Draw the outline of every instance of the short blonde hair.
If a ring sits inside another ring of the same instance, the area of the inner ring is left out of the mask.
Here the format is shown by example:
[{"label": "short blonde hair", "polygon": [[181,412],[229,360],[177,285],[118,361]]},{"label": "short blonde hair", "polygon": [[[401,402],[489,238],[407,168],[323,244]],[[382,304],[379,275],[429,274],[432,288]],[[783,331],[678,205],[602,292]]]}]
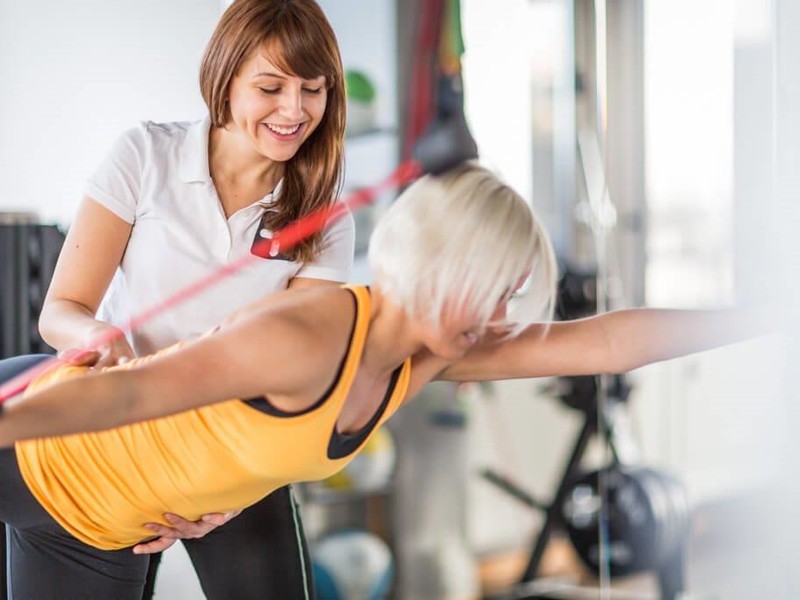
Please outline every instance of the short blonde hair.
[{"label": "short blonde hair", "polygon": [[509,304],[508,324],[515,327],[515,333],[537,319],[551,320],[557,275],[556,263],[550,239],[528,204],[518,193],[488,170],[473,163],[467,163],[438,176],[427,175],[418,180],[399,197],[376,226],[371,239],[368,257],[377,281],[384,291],[413,318],[426,318],[432,323],[438,323],[448,306],[467,309],[487,324],[499,301],[512,290],[526,273],[530,273],[528,291]]}]

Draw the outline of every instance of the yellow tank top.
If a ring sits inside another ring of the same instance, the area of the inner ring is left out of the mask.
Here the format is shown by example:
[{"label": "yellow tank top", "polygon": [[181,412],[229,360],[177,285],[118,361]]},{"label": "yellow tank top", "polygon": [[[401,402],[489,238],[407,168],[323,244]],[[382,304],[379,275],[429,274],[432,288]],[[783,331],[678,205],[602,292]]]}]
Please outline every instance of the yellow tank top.
[{"label": "yellow tank top", "polygon": [[[369,327],[370,299],[366,287],[349,287],[356,300],[356,316],[350,342],[337,377],[326,395],[309,410],[291,416],[257,409],[257,402],[234,399],[170,416],[100,432],[31,440],[15,444],[21,474],[34,496],[59,524],[80,540],[96,548],[112,550],[131,546],[153,535],[141,525],[147,522],[164,522],[163,513],[172,512],[194,520],[204,514],[245,508],[287,483],[325,478],[342,469],[358,452],[372,433],[397,410],[406,394],[411,365],[408,359],[396,372],[380,410],[360,436],[341,436],[334,427],[354,379]],[[29,386],[28,393],[46,384],[83,374],[87,368],[66,366],[51,370]],[[147,357],[117,368],[126,368]]]}]

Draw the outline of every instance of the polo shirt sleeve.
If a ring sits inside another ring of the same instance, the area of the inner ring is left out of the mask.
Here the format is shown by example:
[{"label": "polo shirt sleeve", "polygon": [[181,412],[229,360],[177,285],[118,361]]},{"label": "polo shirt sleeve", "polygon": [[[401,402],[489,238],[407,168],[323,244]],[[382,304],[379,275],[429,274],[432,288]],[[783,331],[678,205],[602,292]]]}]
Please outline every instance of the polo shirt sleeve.
[{"label": "polo shirt sleeve", "polygon": [[85,194],[111,211],[125,221],[132,224],[135,220],[137,206],[140,193],[146,146],[145,126],[141,125],[125,132],[118,138],[107,155],[87,181],[84,188]]},{"label": "polo shirt sleeve", "polygon": [[354,258],[355,238],[355,226],[352,214],[348,209],[345,215],[328,225],[323,231],[322,251],[314,262],[306,264],[296,273],[296,277],[330,280],[340,282],[348,282],[351,273]]}]

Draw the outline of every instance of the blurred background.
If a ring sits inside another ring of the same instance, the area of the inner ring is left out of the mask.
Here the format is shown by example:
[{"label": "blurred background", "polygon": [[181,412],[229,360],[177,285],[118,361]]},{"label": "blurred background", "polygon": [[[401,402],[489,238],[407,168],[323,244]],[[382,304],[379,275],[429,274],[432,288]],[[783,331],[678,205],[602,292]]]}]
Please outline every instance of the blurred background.
[{"label": "blurred background", "polygon": [[[648,367],[610,381],[586,380],[500,382],[492,385],[431,385],[340,479],[300,490],[319,577],[339,582],[329,597],[354,599],[549,598],[791,599],[800,597],[797,569],[800,511],[794,477],[798,472],[797,412],[792,375],[797,356],[797,286],[800,167],[800,6],[793,0],[365,0],[319,0],[340,41],[350,92],[345,192],[374,184],[406,156],[413,137],[414,68],[437,5],[458,6],[464,51],[461,61],[465,114],[483,161],[523,194],[548,226],[562,264],[562,319],[628,306],[711,307],[768,302],[775,308],[776,334],[726,348]],[[201,118],[205,112],[195,75],[204,46],[227,2],[216,0],[0,0],[0,227],[41,226],[33,269],[20,274],[16,247],[2,244],[1,335],[6,355],[37,349],[34,321],[54,255],[81,197],[84,182],[118,135],[140,120],[166,121]],[[203,598],[181,548],[168,552],[156,592],[161,599]],[[394,196],[387,194],[357,216],[356,283],[370,282],[364,254],[372,225]],[[24,280],[26,299],[11,298],[11,289]]]}]

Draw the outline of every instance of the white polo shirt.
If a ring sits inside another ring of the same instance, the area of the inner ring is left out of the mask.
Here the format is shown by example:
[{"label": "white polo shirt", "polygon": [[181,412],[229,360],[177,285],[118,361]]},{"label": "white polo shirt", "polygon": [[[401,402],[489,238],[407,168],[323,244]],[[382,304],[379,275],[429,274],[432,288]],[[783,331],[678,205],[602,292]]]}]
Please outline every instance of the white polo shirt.
[{"label": "white polo shirt", "polygon": [[[250,252],[262,215],[280,192],[280,183],[273,193],[226,218],[210,176],[208,161],[208,140],[210,119],[194,122],[158,123],[146,122],[122,135],[104,161],[86,183],[85,193],[133,226],[124,257],[98,312],[99,318],[119,326],[188,285]],[[346,282],[349,278],[354,253],[354,224],[350,214],[324,229],[322,252],[312,264],[276,260],[256,259],[253,265],[224,279],[191,299],[146,322],[128,337],[137,355],[147,354],[179,341],[201,335],[236,310],[272,292],[284,289],[293,276]]]}]

